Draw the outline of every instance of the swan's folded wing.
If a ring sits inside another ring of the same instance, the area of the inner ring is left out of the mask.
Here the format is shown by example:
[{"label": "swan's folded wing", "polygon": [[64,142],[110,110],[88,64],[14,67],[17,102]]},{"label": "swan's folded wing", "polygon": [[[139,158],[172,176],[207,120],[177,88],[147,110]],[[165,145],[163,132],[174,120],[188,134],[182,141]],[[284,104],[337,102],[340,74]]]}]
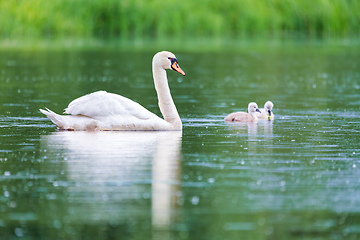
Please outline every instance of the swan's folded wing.
[{"label": "swan's folded wing", "polygon": [[73,115],[82,115],[97,119],[99,119],[116,115],[119,115],[123,117],[135,117],[139,119],[145,120],[155,116],[150,112],[139,104],[125,97],[115,94],[109,93],[105,91],[99,91],[81,97],[73,100],[65,110],[65,113]]}]

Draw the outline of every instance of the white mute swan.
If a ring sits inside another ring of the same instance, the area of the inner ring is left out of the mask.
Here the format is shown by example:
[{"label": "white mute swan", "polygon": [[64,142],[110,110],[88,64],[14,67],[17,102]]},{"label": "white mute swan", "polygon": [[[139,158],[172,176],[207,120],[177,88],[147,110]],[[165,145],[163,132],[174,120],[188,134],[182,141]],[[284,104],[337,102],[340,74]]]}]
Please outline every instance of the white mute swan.
[{"label": "white mute swan", "polygon": [[164,119],[160,118],[143,107],[139,104],[125,97],[104,91],[99,91],[83,96],[72,101],[66,109],[64,113],[70,115],[59,115],[48,109],[45,110],[41,109],[39,110],[48,117],[59,129],[66,130],[88,130],[92,131],[97,130],[182,130],[182,123],[171,95],[165,69],[171,69],[185,76],[184,72],[179,66],[176,58],[174,54],[165,50],[154,55],[152,63],[152,69],[155,87],[158,97],[158,104]]},{"label": "white mute swan", "polygon": [[244,112],[236,112],[232,113],[227,116],[226,116],[224,120],[230,122],[257,122],[258,120],[257,115],[256,117],[256,112],[260,112],[259,108],[258,110],[258,106],[255,102],[251,102],[248,106],[248,113]]},{"label": "white mute swan", "polygon": [[274,114],[272,113],[272,109],[274,105],[271,101],[267,101],[264,105],[264,106],[265,107],[260,109],[261,113],[256,113],[258,118],[260,119],[269,120],[273,120],[274,118]]}]

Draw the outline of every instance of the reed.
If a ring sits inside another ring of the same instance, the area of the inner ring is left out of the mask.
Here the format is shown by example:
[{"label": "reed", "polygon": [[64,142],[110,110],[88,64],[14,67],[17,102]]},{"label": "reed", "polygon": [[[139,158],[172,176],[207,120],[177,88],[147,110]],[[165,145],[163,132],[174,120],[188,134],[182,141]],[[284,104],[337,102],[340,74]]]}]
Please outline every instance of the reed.
[{"label": "reed", "polygon": [[158,0],[57,0],[50,1],[36,0],[0,0],[0,39],[60,39],[78,38],[83,39],[97,39],[123,41],[138,39],[153,39],[176,38],[182,39],[193,38],[213,38],[244,39],[255,37],[262,38],[284,38],[297,36],[330,38],[359,37],[360,33],[360,0],[261,0],[257,1],[251,0],[184,0],[180,1],[170,0],[166,1]]}]

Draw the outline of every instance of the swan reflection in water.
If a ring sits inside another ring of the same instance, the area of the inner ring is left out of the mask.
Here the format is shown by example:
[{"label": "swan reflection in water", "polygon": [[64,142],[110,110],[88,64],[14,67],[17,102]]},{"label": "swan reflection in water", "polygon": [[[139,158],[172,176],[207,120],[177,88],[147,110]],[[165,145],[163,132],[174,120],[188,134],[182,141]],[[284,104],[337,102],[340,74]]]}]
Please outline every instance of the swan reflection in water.
[{"label": "swan reflection in water", "polygon": [[[247,136],[247,146],[246,148],[251,155],[256,156],[258,155],[259,151],[264,151],[264,144],[259,145],[259,141],[266,141],[267,145],[272,145],[274,136],[273,133],[273,121],[259,121],[256,123],[251,122],[247,123],[232,123],[228,124],[229,129],[234,132],[243,136]],[[272,152],[272,148],[266,150],[268,155]]]},{"label": "swan reflection in water", "polygon": [[153,231],[161,230],[161,234],[169,228],[173,220],[173,214],[176,210],[180,188],[180,152],[182,135],[181,131],[159,132],[135,132],[131,131],[113,132],[66,132],[60,131],[41,137],[41,147],[47,161],[45,172],[62,171],[60,179],[55,185],[64,185],[66,199],[62,203],[69,213],[63,216],[65,222],[81,224],[99,224],[111,222],[116,224],[120,224],[131,219],[140,219],[151,222]]}]

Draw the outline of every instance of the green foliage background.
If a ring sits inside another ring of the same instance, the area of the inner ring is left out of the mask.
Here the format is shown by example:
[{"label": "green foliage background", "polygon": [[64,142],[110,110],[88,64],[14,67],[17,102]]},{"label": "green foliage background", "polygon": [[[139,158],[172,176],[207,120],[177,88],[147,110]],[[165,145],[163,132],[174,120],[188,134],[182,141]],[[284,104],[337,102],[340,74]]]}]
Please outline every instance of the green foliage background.
[{"label": "green foliage background", "polygon": [[356,38],[360,36],[360,0],[354,0],[195,0],[89,0],[0,0],[0,41],[48,39],[88,39],[126,41],[139,39],[143,40],[176,39],[186,40],[199,38],[210,39],[238,39],[261,38],[281,39],[298,37],[315,38]]}]

